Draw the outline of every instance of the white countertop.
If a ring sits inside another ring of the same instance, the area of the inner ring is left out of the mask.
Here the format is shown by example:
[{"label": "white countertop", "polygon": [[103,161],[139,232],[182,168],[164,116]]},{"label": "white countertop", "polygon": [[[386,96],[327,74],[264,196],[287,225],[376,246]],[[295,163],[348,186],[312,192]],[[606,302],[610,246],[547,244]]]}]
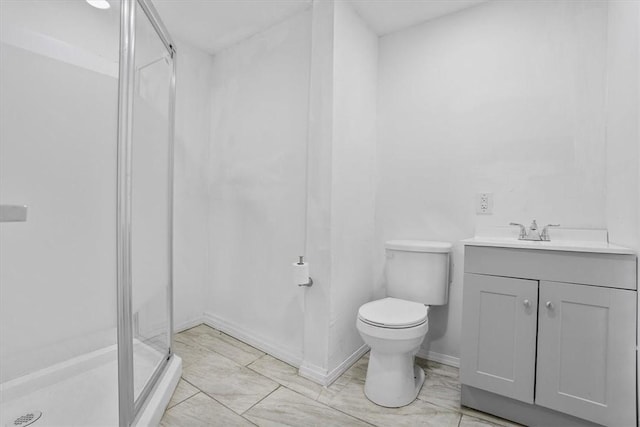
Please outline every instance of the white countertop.
[{"label": "white countertop", "polygon": [[635,254],[635,250],[609,243],[607,230],[596,229],[584,229],[554,228],[550,230],[551,241],[536,241],[518,240],[518,227],[493,227],[487,229],[477,230],[475,237],[467,239],[461,241],[464,245],[513,248],[576,252],[606,253],[615,254]]}]

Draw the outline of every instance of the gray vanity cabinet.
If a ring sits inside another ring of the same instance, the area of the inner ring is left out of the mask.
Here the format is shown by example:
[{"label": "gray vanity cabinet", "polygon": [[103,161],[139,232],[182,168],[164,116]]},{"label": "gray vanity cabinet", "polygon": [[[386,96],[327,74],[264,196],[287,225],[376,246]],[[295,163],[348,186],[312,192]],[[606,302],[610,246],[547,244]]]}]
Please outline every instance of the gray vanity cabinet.
[{"label": "gray vanity cabinet", "polygon": [[[462,385],[462,404],[528,425],[586,425],[631,426],[636,425],[636,255],[556,253],[550,251],[476,247],[466,246],[465,263],[460,378]],[[615,274],[607,275],[607,269],[615,270]]]},{"label": "gray vanity cabinet", "polygon": [[464,318],[462,338],[461,382],[495,393],[530,403],[534,402],[534,391],[536,347],[536,325],[538,293],[538,281],[472,274],[468,273],[464,277],[465,288],[464,301]]},{"label": "gray vanity cabinet", "polygon": [[636,307],[636,295],[634,291],[592,286],[542,281],[540,285],[540,298],[538,322],[536,393],[535,401],[538,405],[606,425],[622,426],[635,424],[635,414],[630,413],[629,408],[635,409],[635,346],[636,336],[635,323],[632,318]]}]

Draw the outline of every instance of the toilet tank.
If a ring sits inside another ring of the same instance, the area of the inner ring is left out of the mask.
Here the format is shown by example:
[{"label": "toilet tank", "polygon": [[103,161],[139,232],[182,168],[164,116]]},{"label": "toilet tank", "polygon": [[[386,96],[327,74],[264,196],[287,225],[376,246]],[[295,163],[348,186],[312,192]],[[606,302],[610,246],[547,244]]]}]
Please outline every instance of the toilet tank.
[{"label": "toilet tank", "polygon": [[428,305],[443,305],[448,303],[449,273],[450,256],[452,248],[451,243],[413,240],[392,240],[385,243],[386,254],[385,277],[386,275],[387,296],[422,303]]}]

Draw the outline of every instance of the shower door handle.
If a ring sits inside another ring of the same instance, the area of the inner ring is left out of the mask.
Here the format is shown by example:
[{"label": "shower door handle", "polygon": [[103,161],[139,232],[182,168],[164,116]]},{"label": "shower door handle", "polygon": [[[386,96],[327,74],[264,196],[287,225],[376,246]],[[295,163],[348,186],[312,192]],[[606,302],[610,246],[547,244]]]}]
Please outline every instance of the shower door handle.
[{"label": "shower door handle", "polygon": [[0,222],[25,222],[27,219],[27,205],[6,205],[2,204],[4,205],[0,205]]}]

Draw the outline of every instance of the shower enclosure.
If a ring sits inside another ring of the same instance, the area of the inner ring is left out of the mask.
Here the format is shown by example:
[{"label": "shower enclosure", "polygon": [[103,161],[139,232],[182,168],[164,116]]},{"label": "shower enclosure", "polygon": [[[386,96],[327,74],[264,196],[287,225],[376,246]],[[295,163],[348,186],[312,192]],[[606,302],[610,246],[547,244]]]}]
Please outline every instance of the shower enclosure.
[{"label": "shower enclosure", "polygon": [[156,423],[180,376],[180,359],[172,355],[172,202],[173,136],[176,51],[170,37],[149,0],[111,0],[92,3],[109,8],[99,9],[82,0],[55,1],[3,0],[0,4],[0,246],[0,425],[126,425]]}]

